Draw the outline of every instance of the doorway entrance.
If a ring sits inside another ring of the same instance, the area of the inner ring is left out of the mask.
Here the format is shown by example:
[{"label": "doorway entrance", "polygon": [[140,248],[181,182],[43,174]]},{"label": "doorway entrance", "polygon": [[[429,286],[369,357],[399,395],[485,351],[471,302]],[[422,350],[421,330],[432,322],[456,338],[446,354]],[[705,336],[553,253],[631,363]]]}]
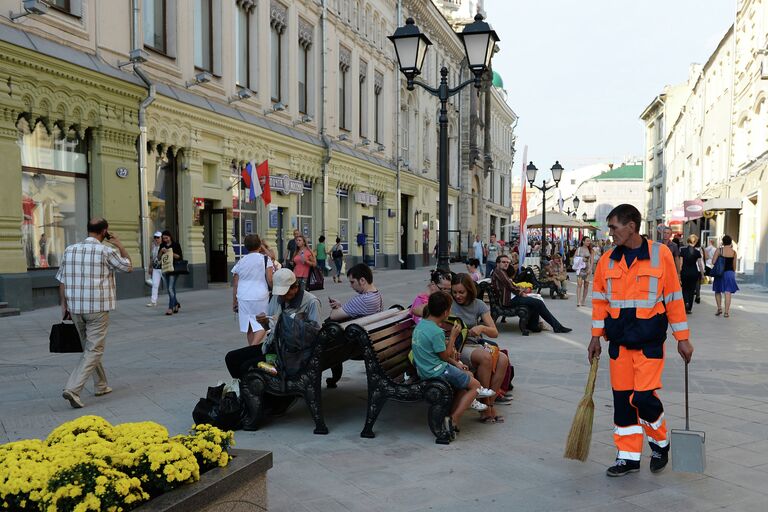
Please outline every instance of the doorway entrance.
[{"label": "doorway entrance", "polygon": [[401,269],[408,269],[408,238],[407,234],[409,230],[408,221],[410,218],[408,207],[408,196],[402,195],[400,202],[400,225],[399,229],[400,235],[400,251]]},{"label": "doorway entrance", "polygon": [[208,282],[228,282],[227,261],[228,244],[227,223],[227,209],[217,209],[213,207],[213,201],[205,200],[204,241],[206,251]]},{"label": "doorway entrance", "polygon": [[375,252],[376,248],[375,244],[377,236],[376,229],[376,218],[371,216],[362,216],[362,225],[364,238],[363,251],[363,262],[370,267],[375,267],[376,260],[375,257]]},{"label": "doorway entrance", "polygon": [[276,237],[275,242],[276,254],[278,261],[283,262],[285,257],[284,246],[285,237],[284,230],[286,226],[285,221],[285,216],[286,208],[282,207],[277,207],[275,213],[276,217],[276,221],[272,223],[276,229]]}]

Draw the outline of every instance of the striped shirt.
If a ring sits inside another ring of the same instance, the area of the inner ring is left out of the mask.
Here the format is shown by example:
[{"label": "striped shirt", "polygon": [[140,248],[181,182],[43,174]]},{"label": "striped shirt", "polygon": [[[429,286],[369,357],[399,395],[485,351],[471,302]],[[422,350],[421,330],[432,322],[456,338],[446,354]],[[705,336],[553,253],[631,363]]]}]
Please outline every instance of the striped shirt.
[{"label": "striped shirt", "polygon": [[56,279],[63,284],[68,310],[74,314],[83,314],[110,311],[116,308],[114,271],[129,272],[133,269],[129,258],[124,258],[113,248],[103,244],[93,237],[87,237],[83,242],[74,244],[67,247],[62,258],[61,264],[56,275]]},{"label": "striped shirt", "polygon": [[360,293],[342,306],[343,311],[351,318],[357,318],[369,315],[383,311],[383,300],[380,292],[378,290],[368,292]]}]

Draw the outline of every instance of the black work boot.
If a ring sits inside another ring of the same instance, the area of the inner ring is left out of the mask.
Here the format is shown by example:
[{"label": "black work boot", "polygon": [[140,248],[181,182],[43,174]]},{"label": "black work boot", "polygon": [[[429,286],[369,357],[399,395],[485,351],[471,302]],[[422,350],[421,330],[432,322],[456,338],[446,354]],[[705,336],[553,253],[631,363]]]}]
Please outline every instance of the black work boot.
[{"label": "black work boot", "polygon": [[623,476],[629,473],[639,472],[640,466],[639,461],[634,461],[626,459],[617,458],[614,466],[610,467],[606,470],[606,475],[610,477],[618,477]]},{"label": "black work boot", "polygon": [[247,373],[240,382],[240,397],[243,407],[241,429],[248,431],[258,430],[261,424],[263,403],[262,401],[263,393],[263,382],[259,379],[255,379]]},{"label": "black work boot", "polygon": [[655,473],[661,472],[665,468],[668,463],[668,455],[669,447],[664,448],[652,447],[652,450],[650,462],[650,472]]}]

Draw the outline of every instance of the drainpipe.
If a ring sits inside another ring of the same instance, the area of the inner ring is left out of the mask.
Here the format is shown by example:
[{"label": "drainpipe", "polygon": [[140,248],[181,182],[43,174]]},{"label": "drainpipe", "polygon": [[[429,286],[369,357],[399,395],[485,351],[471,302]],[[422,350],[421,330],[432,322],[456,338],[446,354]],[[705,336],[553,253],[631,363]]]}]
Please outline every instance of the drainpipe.
[{"label": "drainpipe", "polygon": [[[401,143],[400,138],[401,128],[400,124],[401,120],[401,91],[399,79],[399,69],[395,63],[396,91],[396,104],[395,108],[396,116],[396,127],[395,144],[396,150],[395,154],[396,168],[396,237],[396,241],[398,262],[402,265],[406,262],[402,258],[403,249],[402,246],[402,237],[399,232],[402,226],[401,217],[402,213],[401,208]],[[402,16],[402,0],[398,0],[397,4],[396,21],[396,27],[400,27]]]},{"label": "drainpipe", "polygon": [[321,231],[327,238],[327,232],[326,220],[328,212],[328,190],[329,180],[328,165],[332,157],[331,141],[327,134],[327,129],[325,119],[326,115],[327,61],[327,0],[322,0],[321,29],[321,50],[322,55],[321,64],[321,82],[322,100],[320,103],[320,118],[319,122],[321,142],[325,151],[325,155],[323,159],[322,170],[323,193],[321,223]]},{"label": "drainpipe", "polygon": [[[139,103],[138,122],[140,131],[138,149],[139,183],[140,223],[140,244],[141,260],[143,264],[148,264],[150,252],[148,245],[149,241],[147,230],[148,225],[147,186],[147,156],[146,152],[147,142],[147,133],[146,110],[155,99],[156,93],[155,86],[138,65],[134,64],[133,71],[147,88],[149,94]],[[133,22],[131,30],[132,49],[141,49],[138,40],[138,28],[140,14],[137,0],[132,0]],[[146,277],[145,282],[151,286],[151,280]]]}]

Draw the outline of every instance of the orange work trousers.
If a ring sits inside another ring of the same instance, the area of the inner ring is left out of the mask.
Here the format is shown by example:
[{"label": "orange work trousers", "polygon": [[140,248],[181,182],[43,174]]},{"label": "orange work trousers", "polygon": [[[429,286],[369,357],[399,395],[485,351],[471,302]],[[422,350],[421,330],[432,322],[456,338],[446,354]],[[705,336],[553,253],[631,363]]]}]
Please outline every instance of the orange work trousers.
[{"label": "orange work trousers", "polygon": [[617,458],[636,461],[640,460],[644,434],[647,436],[652,449],[658,451],[664,451],[668,449],[667,431],[662,402],[655,391],[662,388],[661,378],[664,365],[664,346],[660,343],[637,349],[632,349],[610,342],[609,346],[611,383],[614,397],[614,440],[618,453]]}]

